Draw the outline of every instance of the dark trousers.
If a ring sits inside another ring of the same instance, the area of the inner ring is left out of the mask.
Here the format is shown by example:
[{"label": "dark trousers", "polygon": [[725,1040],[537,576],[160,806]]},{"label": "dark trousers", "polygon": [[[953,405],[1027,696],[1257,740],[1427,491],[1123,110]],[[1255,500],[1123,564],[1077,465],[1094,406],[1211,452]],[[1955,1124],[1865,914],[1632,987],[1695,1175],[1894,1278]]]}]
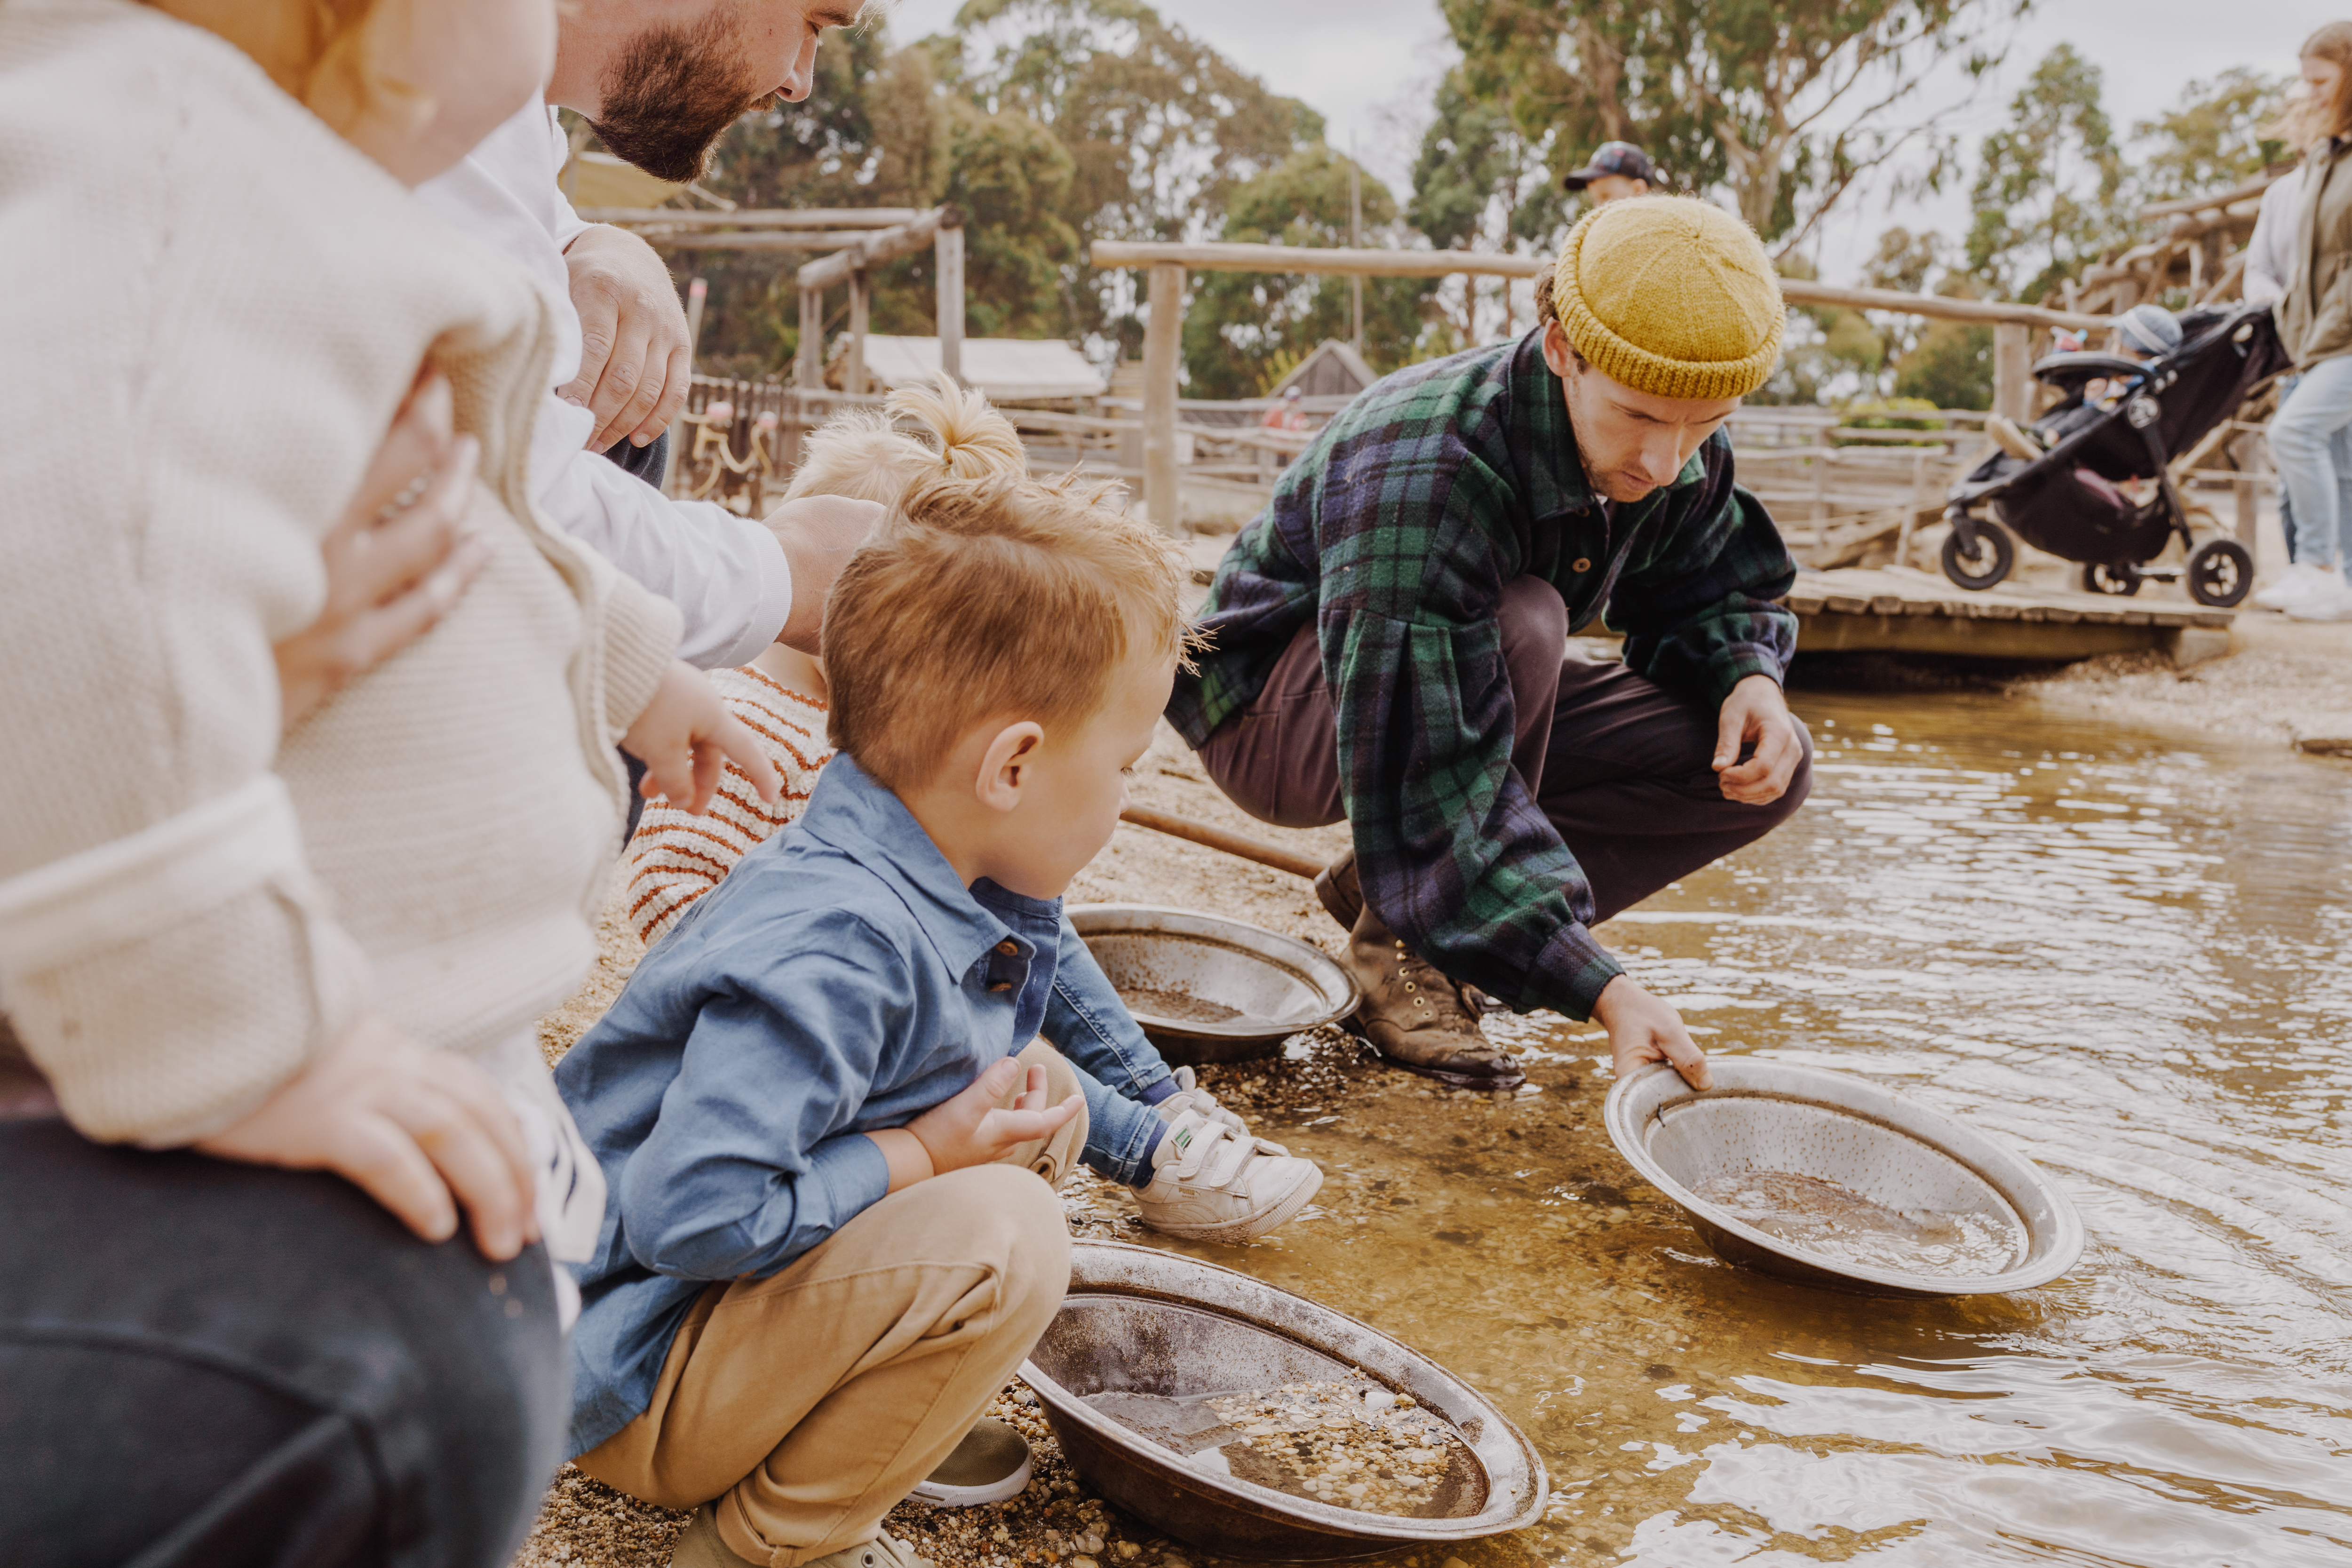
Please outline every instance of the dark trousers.
[{"label": "dark trousers", "polygon": [[495,1568],[520,1543],[562,1451],[569,1410],[565,1358],[546,1257],[535,1247],[504,1266],[487,1263],[465,1238],[428,1247],[348,1183],[335,1177],[92,1144],[53,1118],[0,1123],[0,1556],[13,1568]]},{"label": "dark trousers", "polygon": [[[1538,578],[1507,584],[1497,613],[1516,714],[1513,766],[1585,871],[1596,897],[1596,924],[1770,831],[1801,805],[1811,789],[1811,742],[1784,795],[1768,805],[1751,805],[1725,799],[1712,767],[1718,717],[1620,665],[1567,657],[1567,610],[1558,592]],[[1284,826],[1318,826],[1343,819],[1335,715],[1312,624],[1300,629],[1253,704],[1218,727],[1199,752],[1207,773],[1239,806],[1260,819]]]}]

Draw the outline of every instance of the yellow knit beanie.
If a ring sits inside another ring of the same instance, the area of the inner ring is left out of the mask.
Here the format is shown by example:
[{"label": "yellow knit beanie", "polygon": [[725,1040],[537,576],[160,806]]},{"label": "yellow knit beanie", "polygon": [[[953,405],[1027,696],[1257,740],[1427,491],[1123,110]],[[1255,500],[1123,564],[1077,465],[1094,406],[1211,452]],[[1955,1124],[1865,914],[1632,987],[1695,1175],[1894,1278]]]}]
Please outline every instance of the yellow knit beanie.
[{"label": "yellow knit beanie", "polygon": [[1748,395],[1764,384],[1780,353],[1786,314],[1775,273],[1758,237],[1742,220],[1696,197],[1654,195],[1614,200],[1595,207],[1570,231],[1552,272],[1553,305],[1569,340],[1585,360],[1612,379],[1636,390],[1672,398],[1713,399]]}]

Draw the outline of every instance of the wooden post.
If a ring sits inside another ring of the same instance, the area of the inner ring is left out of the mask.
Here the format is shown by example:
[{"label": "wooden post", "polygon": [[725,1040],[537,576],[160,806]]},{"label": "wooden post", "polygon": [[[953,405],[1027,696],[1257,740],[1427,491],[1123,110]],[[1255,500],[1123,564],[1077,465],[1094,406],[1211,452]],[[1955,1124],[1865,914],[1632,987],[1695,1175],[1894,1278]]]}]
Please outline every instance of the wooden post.
[{"label": "wooden post", "polygon": [[[1349,246],[1359,249],[1361,246],[1361,211],[1360,167],[1356,160],[1356,139],[1351,132],[1349,156],[1349,184],[1350,206]],[[1350,279],[1351,300],[1351,345],[1360,357],[1364,351],[1363,315],[1363,283],[1360,275]]]},{"label": "wooden post", "polygon": [[795,358],[794,381],[796,385],[806,390],[819,389],[822,384],[824,323],[823,289],[803,288],[799,290],[799,342]]},{"label": "wooden post", "polygon": [[849,346],[843,389],[852,394],[866,393],[866,351],[870,306],[868,275],[862,268],[850,272]]},{"label": "wooden post", "polygon": [[1184,279],[1183,266],[1159,262],[1151,266],[1149,276],[1149,305],[1144,348],[1143,451],[1144,500],[1150,521],[1165,534],[1181,535],[1177,424]]},{"label": "wooden post", "polygon": [[964,236],[961,226],[942,224],[935,237],[936,306],[935,316],[942,368],[960,383],[963,383],[962,358],[965,325]]},{"label": "wooden post", "polygon": [[2240,477],[2231,481],[2235,509],[2235,538],[2251,554],[2256,551],[2259,528],[2259,491],[2256,480],[2251,477]]},{"label": "wooden post", "polygon": [[1915,448],[1910,495],[1907,507],[1899,527],[1894,563],[1899,566],[1907,566],[1910,547],[1919,513],[1930,504],[1927,492],[1927,469],[1929,454],[1927,447]]},{"label": "wooden post", "polygon": [[690,282],[688,294],[687,312],[688,331],[689,373],[698,347],[698,338],[707,300],[707,282],[702,277],[696,277]]},{"label": "wooden post", "polygon": [[1993,411],[2021,424],[2030,419],[2032,404],[2031,352],[2031,328],[2022,323],[2004,321],[1995,324],[1994,386]]}]

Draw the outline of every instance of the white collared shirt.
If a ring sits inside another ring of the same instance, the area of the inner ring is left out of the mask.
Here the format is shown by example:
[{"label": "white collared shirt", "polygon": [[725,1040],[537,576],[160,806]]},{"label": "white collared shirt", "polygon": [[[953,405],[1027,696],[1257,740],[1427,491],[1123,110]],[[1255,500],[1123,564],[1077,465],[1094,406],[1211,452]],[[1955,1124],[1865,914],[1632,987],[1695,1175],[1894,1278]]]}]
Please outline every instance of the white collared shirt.
[{"label": "white collared shirt", "polygon": [[649,590],[673,602],[685,622],[679,657],[703,668],[746,665],[773,642],[788,616],[792,601],[790,567],[773,534],[760,523],[711,503],[673,500],[584,447],[595,426],[592,412],[555,395],[579,374],[583,341],[578,315],[571,300],[564,249],[585,228],[558,185],[568,146],[551,109],[535,101],[493,132],[458,165],[418,187],[416,194],[432,210],[477,241],[525,268],[551,300],[559,331],[550,383],[533,429],[530,467],[533,499],[549,518]]}]

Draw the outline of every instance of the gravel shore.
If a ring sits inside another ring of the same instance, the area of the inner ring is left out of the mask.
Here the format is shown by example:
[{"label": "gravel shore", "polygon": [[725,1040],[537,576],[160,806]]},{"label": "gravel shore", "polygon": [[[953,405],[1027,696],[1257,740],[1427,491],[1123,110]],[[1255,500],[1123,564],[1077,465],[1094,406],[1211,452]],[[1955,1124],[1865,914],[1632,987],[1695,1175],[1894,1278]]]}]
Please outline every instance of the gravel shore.
[{"label": "gravel shore", "polygon": [[[2308,626],[2254,612],[2240,616],[2233,656],[2180,672],[2158,658],[2115,658],[2022,676],[1990,677],[1947,665],[1887,671],[1895,683],[2002,690],[2020,701],[2211,740],[2286,750],[2335,732],[2352,743],[2352,626]],[[1028,1394],[1014,1383],[1001,1393],[992,1413],[1018,1426],[1033,1442],[1036,1476],[1026,1494],[1005,1504],[952,1513],[901,1507],[885,1527],[944,1568],[1222,1568],[1215,1560],[1155,1532],[1087,1489],[1073,1474]],[[1128,901],[1211,909],[1339,951],[1343,936],[1301,879],[1125,825],[1070,890],[1072,902]],[[1369,1061],[1348,1036],[1328,1029],[1278,1058],[1204,1071],[1216,1092],[1274,1136],[1344,1108],[1378,1140],[1378,1125],[1427,1113],[1433,1094],[1425,1085]],[[565,1467],[516,1562],[529,1568],[661,1568],[686,1518],[616,1494]],[[1346,846],[1344,828],[1288,832],[1249,820],[1208,784],[1190,752],[1167,730],[1139,767],[1134,798],[1327,859]],[[1603,1082],[1555,1068],[1531,1069],[1551,1108],[1539,1130],[1530,1106],[1465,1106],[1484,1120],[1525,1125],[1563,1168],[1614,1169],[1595,1110]],[[1390,1568],[1499,1568],[1615,1562],[1623,1526],[1560,1516],[1558,1525],[1444,1553],[1394,1554]],[[643,951],[614,910],[606,913],[597,970],[581,993],[541,1024],[542,1043],[552,1061],[607,1007]],[[1074,1235],[1145,1240],[1124,1192],[1084,1175],[1064,1194]],[[1335,1176],[1318,1200],[1328,1224],[1360,1225],[1394,1200]],[[1645,1199],[1605,1191],[1609,1207],[1591,1217],[1607,1232],[1640,1221]],[[1604,1446],[1583,1467],[1630,1487]],[[1630,1385],[1667,1370],[1643,1363],[1626,1373]],[[1643,1354],[1660,1363],[1675,1356],[1671,1336]],[[1581,1470],[1553,1478],[1564,1490],[1587,1484]],[[1276,1280],[1317,1294],[1311,1280]],[[1597,1405],[1619,1422],[1625,1405]],[[1633,1398],[1595,1389],[1595,1400]]]}]

